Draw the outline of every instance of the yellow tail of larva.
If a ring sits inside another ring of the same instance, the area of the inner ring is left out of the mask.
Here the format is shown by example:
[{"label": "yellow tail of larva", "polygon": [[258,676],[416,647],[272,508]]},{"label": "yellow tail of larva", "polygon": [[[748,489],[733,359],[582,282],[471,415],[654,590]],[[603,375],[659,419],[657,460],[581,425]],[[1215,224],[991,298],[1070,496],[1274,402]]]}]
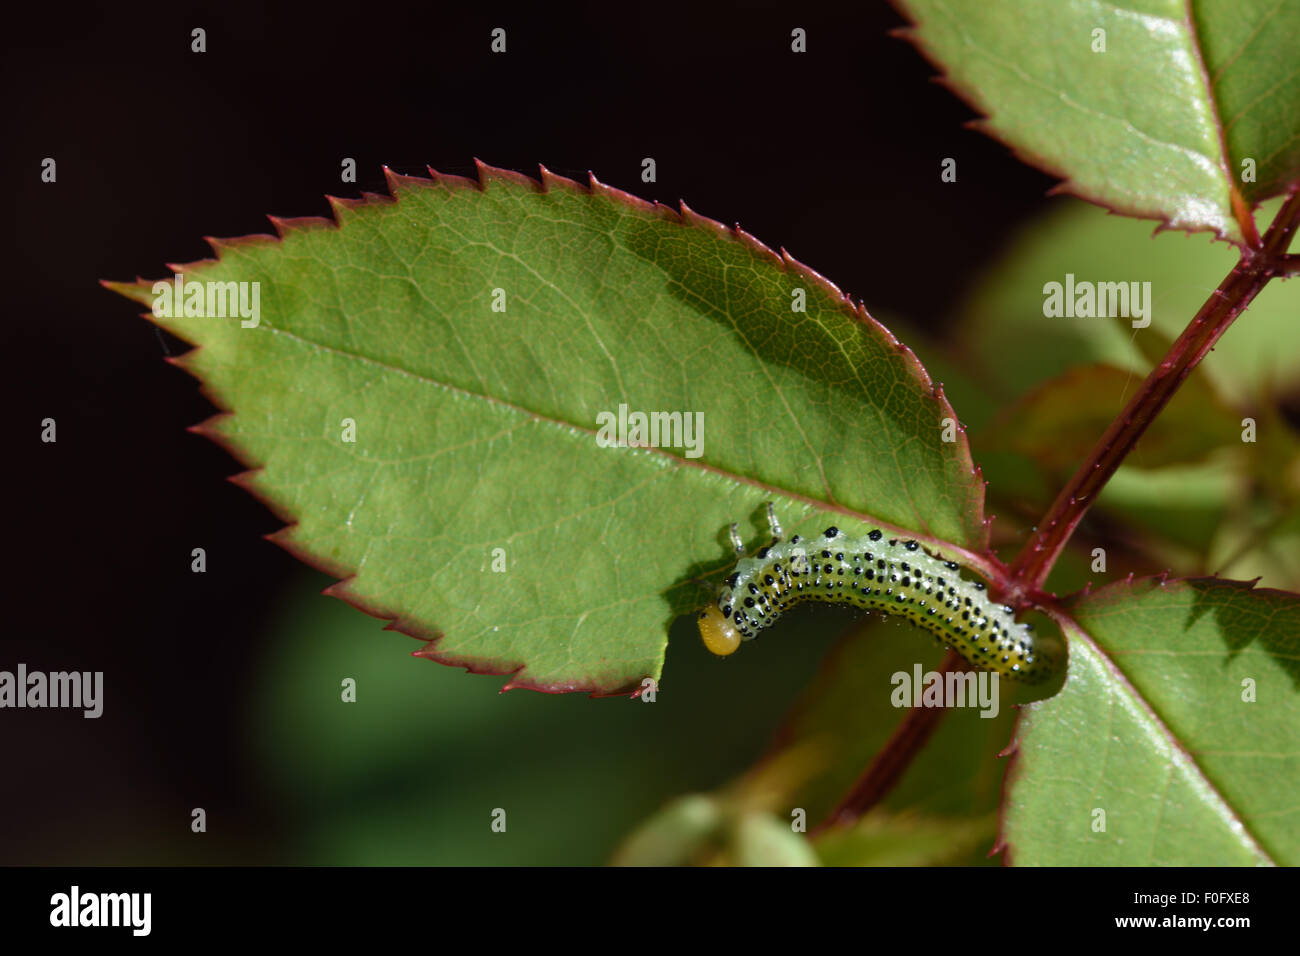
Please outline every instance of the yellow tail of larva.
[{"label": "yellow tail of larva", "polygon": [[720,609],[714,604],[701,611],[698,617],[698,626],[702,640],[706,648],[715,655],[724,656],[729,655],[736,651],[741,642],[741,635],[732,622],[723,616]]}]

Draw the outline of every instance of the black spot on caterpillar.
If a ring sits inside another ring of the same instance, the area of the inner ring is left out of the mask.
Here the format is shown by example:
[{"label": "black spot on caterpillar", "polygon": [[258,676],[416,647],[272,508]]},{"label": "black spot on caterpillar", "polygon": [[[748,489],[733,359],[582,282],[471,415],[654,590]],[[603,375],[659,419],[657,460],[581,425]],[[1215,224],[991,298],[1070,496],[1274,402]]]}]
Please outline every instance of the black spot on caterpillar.
[{"label": "black spot on caterpillar", "polygon": [[[797,535],[783,542],[781,528],[769,503],[768,514],[774,541],[752,558],[741,557],[715,602],[699,612],[698,623],[704,645],[714,654],[726,656],[776,622],[785,609],[806,601],[846,604],[902,616],[935,635],[939,642],[952,648],[972,664],[1032,684],[1050,677],[1055,668],[1055,656],[1042,647],[1030,625],[1017,622],[1011,607],[990,602],[984,584],[962,579],[958,564],[937,559],[912,540],[886,539],[879,529],[855,539],[834,526],[807,542]],[[738,554],[745,553],[734,524],[730,533]]]}]

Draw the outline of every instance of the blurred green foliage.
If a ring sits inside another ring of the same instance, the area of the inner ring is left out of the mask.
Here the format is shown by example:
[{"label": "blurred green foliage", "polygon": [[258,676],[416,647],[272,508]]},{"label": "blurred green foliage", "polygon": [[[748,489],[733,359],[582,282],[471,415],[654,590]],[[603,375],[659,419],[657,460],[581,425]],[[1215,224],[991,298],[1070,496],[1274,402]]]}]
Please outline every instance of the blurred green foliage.
[{"label": "blurred green foliage", "polygon": [[[280,862],[315,865],[605,864],[632,827],[683,793],[713,789],[743,770],[763,752],[793,696],[806,685],[847,617],[805,607],[791,615],[788,629],[728,659],[715,658],[703,649],[691,618],[680,619],[671,631],[666,675],[653,703],[624,698],[590,699],[581,695],[547,695],[525,690],[498,693],[506,678],[474,675],[407,656],[421,644],[318,592],[329,579],[306,573],[283,601],[253,696],[259,706],[248,729],[250,743],[279,808],[285,830]],[[341,701],[343,678],[356,680],[356,703]],[[492,812],[506,810],[506,832],[492,832]]]}]

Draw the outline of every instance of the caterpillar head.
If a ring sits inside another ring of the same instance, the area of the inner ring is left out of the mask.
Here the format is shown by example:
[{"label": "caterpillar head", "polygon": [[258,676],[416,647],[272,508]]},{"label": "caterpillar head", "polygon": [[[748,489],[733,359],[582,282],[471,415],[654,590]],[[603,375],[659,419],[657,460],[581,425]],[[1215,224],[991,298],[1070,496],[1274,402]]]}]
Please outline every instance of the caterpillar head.
[{"label": "caterpillar head", "polygon": [[715,604],[711,604],[699,613],[697,622],[702,640],[706,648],[715,655],[724,656],[729,655],[737,649],[741,642],[740,632],[728,618],[723,615],[721,609]]}]

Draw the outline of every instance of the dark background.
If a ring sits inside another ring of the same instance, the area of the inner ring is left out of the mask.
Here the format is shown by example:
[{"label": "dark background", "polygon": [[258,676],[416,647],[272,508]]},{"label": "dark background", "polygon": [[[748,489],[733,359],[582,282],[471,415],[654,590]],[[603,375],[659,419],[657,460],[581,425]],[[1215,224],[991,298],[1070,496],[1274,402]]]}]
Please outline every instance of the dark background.
[{"label": "dark background", "polygon": [[[933,69],[907,42],[887,35],[903,21],[887,4],[695,3],[678,7],[658,4],[399,5],[242,9],[225,4],[128,5],[94,11],[47,3],[11,6],[3,44],[5,148],[0,155],[9,192],[3,358],[8,386],[6,624],[0,643],[0,669],[105,670],[105,716],[92,722],[70,711],[0,711],[0,863],[191,862],[302,862],[288,836],[293,810],[272,792],[250,749],[249,713],[273,618],[293,588],[328,584],[262,538],[279,524],[260,504],[223,479],[240,468],[216,446],[183,430],[212,413],[193,380],[161,359],[185,348],[140,318],[138,307],[98,286],[98,280],[167,276],[165,265],[207,257],[205,237],[271,232],[265,216],[330,215],[324,196],[385,190],[381,167],[473,175],[473,158],[534,175],[538,164],[579,179],[590,169],[605,183],[743,227],[773,248],[783,247],[881,314],[939,332],[968,283],[997,255],[1014,222],[1040,209],[1051,180],[1017,162],[1002,145],[962,126],[975,114],[932,80]],[[392,653],[399,667],[430,668],[405,656],[415,645],[346,608],[369,637],[368,654]],[[203,805],[225,835],[196,847],[187,824],[192,806]],[[958,158],[959,182],[941,184],[938,165],[944,156]],[[190,573],[190,548],[207,548],[209,573]],[[339,183],[341,158],[357,159],[358,184]],[[508,53],[489,52],[489,31],[507,28]],[[190,53],[190,29],[207,29],[207,53]],[[808,53],[790,52],[790,30],[808,30]],[[58,443],[40,443],[40,421],[57,419]],[[41,160],[57,159],[57,184],[40,182]],[[640,182],[641,159],[656,159],[658,182]],[[503,678],[457,677],[489,686]]]}]

